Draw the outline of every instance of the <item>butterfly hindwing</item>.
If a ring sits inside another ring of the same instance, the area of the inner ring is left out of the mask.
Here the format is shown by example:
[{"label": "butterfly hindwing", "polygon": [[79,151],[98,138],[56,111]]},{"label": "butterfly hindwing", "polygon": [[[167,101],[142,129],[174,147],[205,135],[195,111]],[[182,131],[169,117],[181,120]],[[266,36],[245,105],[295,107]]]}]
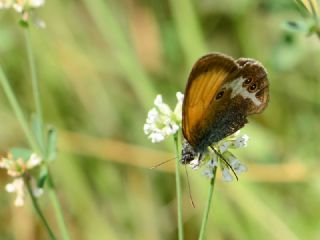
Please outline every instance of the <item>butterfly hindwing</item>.
[{"label": "butterfly hindwing", "polygon": [[[247,111],[247,115],[255,114],[260,113],[266,108],[269,100],[269,85],[267,76],[267,72],[260,62],[252,59],[241,58],[236,61],[240,66],[241,68],[239,75],[246,80],[241,86],[254,95],[258,101],[249,101],[249,105]],[[255,86],[254,89],[251,87]]]}]

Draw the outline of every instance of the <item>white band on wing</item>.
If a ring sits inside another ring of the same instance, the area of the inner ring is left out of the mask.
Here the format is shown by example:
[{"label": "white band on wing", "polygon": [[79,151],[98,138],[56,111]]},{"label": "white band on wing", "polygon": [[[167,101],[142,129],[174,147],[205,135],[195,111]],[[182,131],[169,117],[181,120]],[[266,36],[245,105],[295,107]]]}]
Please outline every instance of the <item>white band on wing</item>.
[{"label": "white band on wing", "polygon": [[230,89],[232,90],[231,94],[231,98],[233,98],[238,95],[242,96],[245,99],[249,98],[257,107],[263,103],[255,96],[256,92],[250,93],[246,88],[242,86],[244,81],[247,80],[241,76],[241,77],[235,79],[229,82],[222,87],[222,88],[225,87],[226,89]]}]

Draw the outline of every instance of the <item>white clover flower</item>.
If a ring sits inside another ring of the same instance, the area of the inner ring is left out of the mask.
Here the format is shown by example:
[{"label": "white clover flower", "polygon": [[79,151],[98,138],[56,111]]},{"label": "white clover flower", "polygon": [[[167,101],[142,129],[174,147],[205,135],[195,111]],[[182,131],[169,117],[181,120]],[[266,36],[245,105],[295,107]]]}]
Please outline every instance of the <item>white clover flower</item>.
[{"label": "white clover flower", "polygon": [[15,206],[23,206],[24,202],[24,182],[22,178],[16,178],[18,179],[14,179],[12,183],[7,184],[5,188],[7,192],[12,193],[16,192]]},{"label": "white clover flower", "polygon": [[[27,155],[24,157],[19,157],[15,156],[11,153],[8,153],[7,157],[3,157],[0,161],[0,168],[6,169],[9,176],[14,177],[14,179],[11,183],[7,184],[5,188],[7,192],[12,193],[16,193],[15,206],[22,206],[24,203],[24,198],[25,194],[24,190],[25,182],[25,177],[27,173],[41,165],[42,161],[41,157],[34,153]],[[32,191],[35,197],[39,197],[43,193],[43,189],[37,187],[36,181],[31,175],[27,181],[30,181]],[[23,156],[23,150],[19,150]]]},{"label": "white clover flower", "polygon": [[247,171],[247,167],[243,164],[236,158],[233,155],[228,158],[230,164],[234,171],[238,174],[240,174]]},{"label": "white clover flower", "polygon": [[196,157],[196,158],[189,163],[190,167],[194,170],[196,170],[200,168],[201,161],[199,160],[199,156]]},{"label": "white clover flower", "polygon": [[202,174],[210,179],[212,179],[214,176],[213,170],[208,168],[209,169],[205,169]]},{"label": "white clover flower", "polygon": [[154,101],[155,106],[157,107],[160,112],[161,113],[166,116],[169,116],[171,113],[172,112],[170,108],[167,104],[163,103],[162,97],[161,95],[157,95],[155,100]]},{"label": "white clover flower", "polygon": [[9,153],[7,157],[3,157],[0,161],[0,168],[2,168],[6,169],[9,176],[16,177],[21,177],[25,172],[34,168],[38,166],[42,163],[42,159],[37,155],[35,154],[31,154],[30,158],[26,161],[21,158],[15,159],[14,159],[13,155]]},{"label": "white clover flower", "polygon": [[36,8],[44,5],[45,1],[46,0],[29,0],[28,3],[29,1],[29,6],[34,7],[32,8]]},{"label": "white clover flower", "polygon": [[[239,136],[240,131],[238,131],[232,135],[227,137],[219,142],[213,146],[219,153],[223,158],[223,159],[219,156],[210,148],[208,148],[208,152],[202,157],[201,161],[197,158],[190,162],[190,165],[193,170],[197,170],[202,166],[204,166],[203,175],[209,178],[213,178],[214,174],[213,172],[215,167],[220,167],[222,176],[222,180],[226,182],[230,182],[234,180],[234,176],[233,170],[236,174],[240,174],[247,171],[247,167],[238,160],[229,150],[230,149],[242,148],[247,146],[247,142],[249,137],[246,135]],[[203,164],[204,161],[207,164]]]},{"label": "white clover flower", "polygon": [[34,153],[30,155],[30,157],[26,164],[27,168],[27,169],[31,169],[41,164],[42,160],[39,156]]},{"label": "white clover flower", "polygon": [[33,22],[37,27],[41,28],[45,28],[45,22],[39,19],[38,19],[32,14],[31,13],[33,10],[42,6],[45,4],[45,0],[0,0],[0,10],[3,9],[14,9],[17,13],[21,14],[21,22],[22,26],[27,26],[27,25],[29,21],[30,17],[32,17]]},{"label": "white clover flower", "polygon": [[167,137],[176,133],[179,129],[181,125],[182,114],[182,110],[183,94],[179,92],[176,94],[178,102],[173,112],[170,107],[165,103],[164,103],[161,95],[157,95],[154,102],[155,107],[150,110],[147,117],[146,122],[144,125],[144,132],[148,137],[151,141],[153,143],[161,142]]},{"label": "white clover flower", "polygon": [[177,121],[181,122],[182,120],[182,105],[184,97],[184,96],[181,92],[177,92],[176,95],[178,102],[174,110],[174,114]]},{"label": "white clover flower", "polygon": [[222,177],[223,181],[228,182],[234,181],[233,180],[233,176],[230,172],[229,169],[225,168],[223,168],[222,171]]},{"label": "white clover flower", "polygon": [[32,193],[36,198],[39,198],[44,192],[43,188],[39,188],[37,185],[37,183],[35,179],[35,178],[32,177],[30,180]]},{"label": "white clover flower", "polygon": [[231,141],[223,141],[219,146],[219,151],[222,153],[226,152],[228,150],[232,143]]},{"label": "white clover flower", "polygon": [[[7,184],[5,188],[7,192],[12,193],[16,193],[16,198],[14,204],[14,205],[18,207],[24,205],[25,193],[24,187],[25,183],[22,177],[20,177],[15,179],[14,179],[12,183]],[[38,188],[36,184],[36,182],[32,177],[31,182],[31,186],[33,195],[38,198],[39,197],[43,194],[43,190],[42,188]]]},{"label": "white clover flower", "polygon": [[12,8],[16,11],[20,13],[29,9],[32,9],[40,7],[44,5],[45,1],[46,0],[0,0],[0,9],[5,9]]},{"label": "white clover flower", "polygon": [[218,166],[218,159],[216,155],[215,155],[208,161],[207,166],[212,169],[213,169],[213,168]]},{"label": "white clover flower", "polygon": [[35,184],[32,190],[33,191],[33,195],[37,198],[39,198],[44,192],[43,188],[38,188]]},{"label": "white clover flower", "polygon": [[244,136],[239,137],[233,142],[233,146],[236,148],[242,148],[247,146],[247,144],[249,137],[246,135],[242,135]]}]

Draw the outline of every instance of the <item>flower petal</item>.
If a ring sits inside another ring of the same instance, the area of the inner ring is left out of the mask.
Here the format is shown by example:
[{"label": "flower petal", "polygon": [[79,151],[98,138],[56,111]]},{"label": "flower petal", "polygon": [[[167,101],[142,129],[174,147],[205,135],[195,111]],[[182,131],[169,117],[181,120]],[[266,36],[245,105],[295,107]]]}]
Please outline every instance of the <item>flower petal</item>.
[{"label": "flower petal", "polygon": [[233,181],[233,177],[230,172],[228,168],[224,168],[222,171],[222,177],[223,181],[228,182],[229,182]]},{"label": "flower petal", "polygon": [[247,135],[243,135],[243,136],[237,138],[233,143],[234,147],[237,148],[242,148],[247,146],[247,144],[249,137]]},{"label": "flower petal", "polygon": [[[156,96],[154,101],[155,107],[150,110],[147,117],[146,122],[144,125],[144,132],[148,137],[151,141],[153,143],[161,142],[167,137],[174,134],[180,129],[181,123],[181,110],[177,113],[172,112],[169,106],[163,102],[162,96],[160,94]],[[178,100],[182,98],[183,95],[177,93]],[[181,104],[179,100],[177,105]]]},{"label": "flower petal", "polygon": [[209,169],[205,169],[203,172],[203,175],[209,178],[210,179],[212,179],[214,177],[213,170],[208,168]]},{"label": "flower petal", "polygon": [[200,165],[201,163],[199,159],[199,156],[197,156],[194,160],[190,161],[189,166],[193,169],[191,170],[196,170],[200,168]]},{"label": "flower petal", "polygon": [[29,160],[28,160],[26,165],[28,169],[34,168],[35,167],[41,164],[42,160],[41,157],[36,154],[33,153],[30,157]]}]

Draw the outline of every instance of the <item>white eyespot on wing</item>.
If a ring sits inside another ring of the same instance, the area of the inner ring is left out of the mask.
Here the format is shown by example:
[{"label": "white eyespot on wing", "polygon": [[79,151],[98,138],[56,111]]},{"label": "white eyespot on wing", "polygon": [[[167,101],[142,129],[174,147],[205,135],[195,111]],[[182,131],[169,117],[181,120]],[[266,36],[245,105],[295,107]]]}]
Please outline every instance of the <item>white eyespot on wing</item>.
[{"label": "white eyespot on wing", "polygon": [[250,93],[246,88],[242,86],[243,83],[246,79],[241,76],[241,77],[238,78],[228,83],[223,86],[224,87],[227,89],[231,89],[232,90],[231,94],[231,98],[233,98],[238,95],[242,96],[245,99],[249,98],[257,107],[263,103],[255,96],[256,92]]}]

